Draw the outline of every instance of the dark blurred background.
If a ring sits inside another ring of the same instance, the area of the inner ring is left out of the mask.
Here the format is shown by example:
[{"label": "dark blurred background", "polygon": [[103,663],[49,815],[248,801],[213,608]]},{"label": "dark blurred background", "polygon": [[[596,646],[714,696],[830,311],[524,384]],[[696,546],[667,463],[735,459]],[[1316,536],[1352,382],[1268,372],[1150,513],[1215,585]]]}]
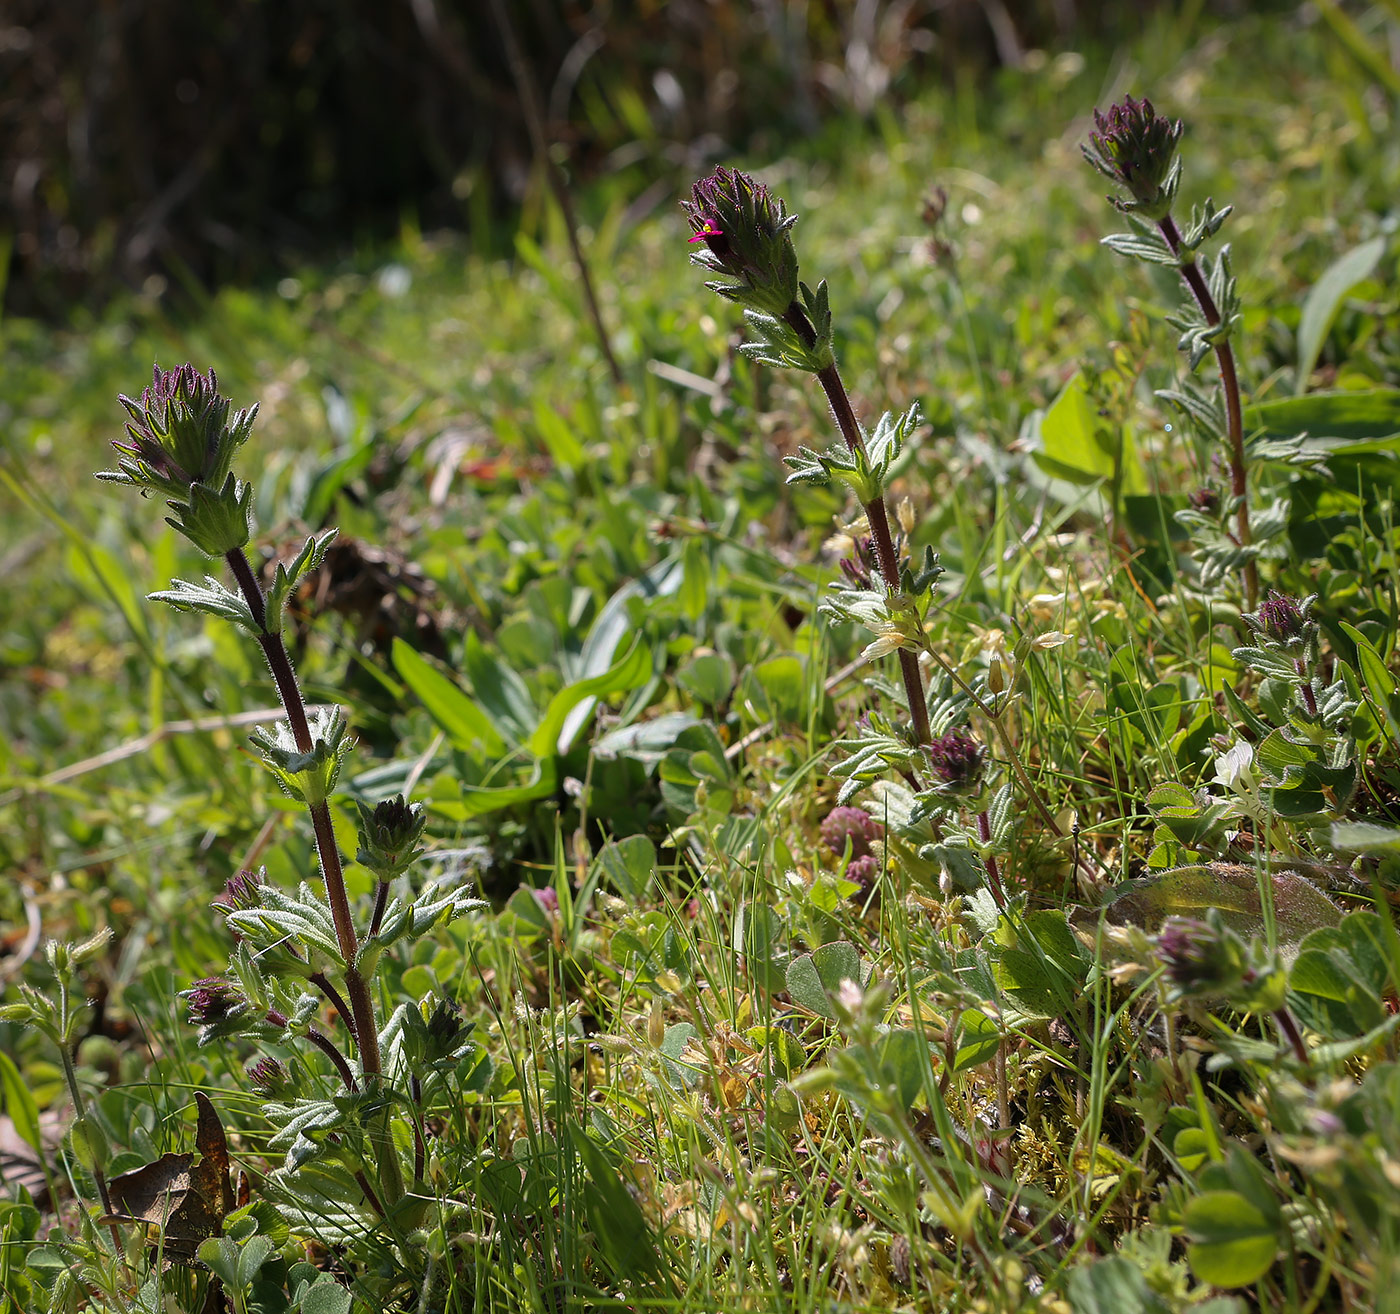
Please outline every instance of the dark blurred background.
[{"label": "dark blurred background", "polygon": [[[0,10],[0,264],[5,312],[54,318],[155,277],[189,286],[262,279],[393,236],[404,222],[489,236],[540,176],[516,79],[490,0],[8,0]],[[503,0],[539,100],[552,153],[576,184],[605,172],[634,171],[639,208],[668,201],[684,176],[726,155],[775,151],[835,109],[862,114],[892,106],[932,79],[977,79],[1036,50],[1089,41],[1100,48],[1141,26],[1142,0],[602,0]]]}]

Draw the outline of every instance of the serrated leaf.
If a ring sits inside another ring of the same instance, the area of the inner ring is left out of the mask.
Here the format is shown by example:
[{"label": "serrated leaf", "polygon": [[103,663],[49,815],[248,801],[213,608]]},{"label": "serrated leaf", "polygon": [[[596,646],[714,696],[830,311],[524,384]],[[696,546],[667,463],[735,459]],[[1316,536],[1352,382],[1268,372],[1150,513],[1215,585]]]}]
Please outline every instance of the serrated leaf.
[{"label": "serrated leaf", "polygon": [[1143,233],[1115,233],[1101,239],[1101,243],[1119,255],[1171,267],[1177,267],[1180,262],[1163,239]]},{"label": "serrated leaf", "polygon": [[326,553],[338,534],[338,529],[332,528],[316,536],[309,537],[298,555],[289,563],[279,562],[274,573],[274,578],[266,594],[265,608],[269,632],[281,632],[286,603],[300,581],[323,564]]},{"label": "serrated leaf", "polygon": [[163,602],[178,611],[203,613],[240,625],[256,636],[262,632],[242,595],[229,589],[213,577],[206,576],[204,587],[178,578],[172,580],[170,589],[152,593],[148,596],[151,601]]}]

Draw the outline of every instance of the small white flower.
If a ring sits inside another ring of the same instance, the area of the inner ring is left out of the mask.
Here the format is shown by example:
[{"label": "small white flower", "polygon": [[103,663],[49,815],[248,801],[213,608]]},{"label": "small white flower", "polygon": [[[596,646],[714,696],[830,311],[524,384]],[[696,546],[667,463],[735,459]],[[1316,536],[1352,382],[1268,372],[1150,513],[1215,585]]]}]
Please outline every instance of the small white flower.
[{"label": "small white flower", "polygon": [[1252,746],[1243,741],[1236,741],[1228,750],[1215,758],[1215,781],[1225,788],[1240,794],[1252,794],[1258,786],[1252,767],[1254,755]]}]

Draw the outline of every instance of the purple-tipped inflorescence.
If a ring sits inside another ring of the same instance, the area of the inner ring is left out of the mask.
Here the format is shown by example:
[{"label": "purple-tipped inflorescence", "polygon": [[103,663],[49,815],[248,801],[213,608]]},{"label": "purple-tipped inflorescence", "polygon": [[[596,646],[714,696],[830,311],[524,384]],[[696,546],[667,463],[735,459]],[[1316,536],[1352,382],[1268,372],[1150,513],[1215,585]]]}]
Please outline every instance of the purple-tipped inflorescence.
[{"label": "purple-tipped inflorescence", "polygon": [[1129,95],[1105,112],[1094,111],[1096,129],[1081,148],[1086,159],[1101,173],[1127,190],[1131,199],[1109,196],[1109,200],[1123,212],[1140,214],[1145,220],[1160,221],[1170,213],[1179,181],[1178,145],[1183,131],[1183,123],[1158,116],[1147,99],[1135,100]]},{"label": "purple-tipped inflorescence", "polygon": [[245,1072],[250,1086],[255,1093],[265,1097],[275,1097],[284,1093],[290,1085],[291,1081],[289,1072],[281,1062],[269,1056],[263,1056],[247,1066]]},{"label": "purple-tipped inflorescence", "polygon": [[1286,647],[1299,643],[1306,635],[1308,625],[1306,607],[1290,596],[1271,590],[1266,600],[1259,606],[1258,611],[1245,618],[1256,631],[1279,645]]},{"label": "purple-tipped inflorescence", "polygon": [[260,888],[265,882],[265,872],[244,869],[228,879],[223,890],[214,900],[215,905],[227,908],[232,911],[244,911],[259,907],[261,903]]},{"label": "purple-tipped inflorescence", "polygon": [[155,366],[152,384],[144,390],[139,401],[122,394],[118,400],[129,416],[125,441],[115,440],[112,445],[126,457],[107,478],[172,497],[185,498],[194,483],[220,489],[228,476],[233,455],[249,434],[258,407],[236,413],[230,422],[231,401],[219,394],[216,373],[201,374],[191,363],[167,372]]},{"label": "purple-tipped inflorescence", "polygon": [[1173,915],[1166,919],[1157,938],[1156,951],[1175,993],[1180,996],[1226,993],[1240,981],[1245,966],[1242,947],[1238,939],[1214,918],[1208,921]]},{"label": "purple-tipped inflorescence", "polygon": [[839,567],[849,583],[854,587],[868,590],[874,587],[873,572],[875,568],[875,553],[871,536],[867,535],[854,539],[851,556],[843,558],[839,561]]},{"label": "purple-tipped inflorescence", "polygon": [[738,170],[718,167],[711,175],[694,183],[690,200],[681,202],[693,231],[691,242],[700,244],[691,259],[720,277],[708,285],[721,295],[769,315],[782,317],[798,296],[797,261],[789,231],[798,217],[787,213],[784,203],[765,186]]},{"label": "purple-tipped inflorescence", "polygon": [[869,813],[858,807],[841,806],[833,809],[823,820],[820,827],[821,837],[829,849],[839,857],[845,854],[849,842],[851,856],[845,871],[846,878],[864,887],[872,883],[880,868],[880,857],[872,851],[872,842],[881,838],[881,827]]},{"label": "purple-tipped inflorescence", "polygon": [[257,406],[230,416],[231,401],[219,394],[213,370],[205,376],[188,363],[170,372],[155,368],[152,383],[137,401],[123,395],[118,400],[127,413],[126,439],[112,444],[123,455],[115,471],[98,472],[97,478],[163,496],[173,514],[165,519],[203,552],[215,558],[243,548],[251,535],[251,488],[232,473],[233,457],[250,434]]},{"label": "purple-tipped inflorescence", "polygon": [[247,1009],[247,1000],[236,985],[224,978],[211,977],[196,981],[182,996],[186,1001],[189,1021],[195,1025],[206,1026],[216,1025],[235,1020]]},{"label": "purple-tipped inflorescence", "polygon": [[1202,487],[1191,491],[1188,495],[1188,502],[1193,509],[1207,515],[1212,515],[1218,511],[1221,499],[1217,491],[1208,487]]},{"label": "purple-tipped inflorescence", "polygon": [[973,793],[980,787],[985,759],[985,748],[963,731],[954,730],[932,740],[924,746],[931,772],[945,791],[960,793]]}]

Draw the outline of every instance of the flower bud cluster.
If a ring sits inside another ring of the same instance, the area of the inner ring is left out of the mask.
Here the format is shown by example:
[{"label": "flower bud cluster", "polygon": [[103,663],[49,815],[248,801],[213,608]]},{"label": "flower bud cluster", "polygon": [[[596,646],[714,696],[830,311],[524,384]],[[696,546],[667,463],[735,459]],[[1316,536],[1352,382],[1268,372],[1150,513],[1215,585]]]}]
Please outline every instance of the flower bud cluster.
[{"label": "flower bud cluster", "polygon": [[1110,202],[1122,212],[1156,222],[1166,218],[1172,208],[1180,180],[1180,162],[1177,151],[1184,125],[1157,115],[1148,99],[1135,100],[1129,95],[1121,103],[1111,106],[1107,114],[1094,111],[1096,129],[1081,148],[1085,157],[1099,172],[1125,189],[1131,198],[1109,197]]},{"label": "flower bud cluster", "polygon": [[98,478],[137,488],[145,495],[153,493],[165,497],[173,515],[166,520],[209,556],[222,556],[247,544],[251,530],[251,488],[231,473],[232,458],[250,434],[257,410],[256,405],[230,416],[231,401],[219,394],[215,372],[203,375],[188,363],[168,372],[155,367],[152,384],[144,390],[139,401],[123,395],[118,399],[129,416],[125,440],[112,443],[123,456],[116,471],[99,472]]},{"label": "flower bud cluster", "polygon": [[1172,1000],[1209,996],[1222,997],[1241,1009],[1273,1012],[1283,1007],[1287,977],[1260,945],[1246,942],[1225,924],[1218,910],[1211,907],[1203,920],[1180,916],[1167,917],[1156,940],[1156,952],[1170,986]]},{"label": "flower bud cluster", "polygon": [[986,749],[963,731],[953,730],[931,741],[923,747],[931,772],[938,782],[934,787],[937,792],[964,795],[974,794],[981,788],[986,755]]},{"label": "flower bud cluster", "polygon": [[694,232],[691,241],[702,245],[692,256],[695,263],[719,276],[707,286],[724,297],[768,315],[782,317],[798,297],[798,264],[790,233],[798,217],[787,213],[784,203],[765,186],[738,170],[718,167],[713,174],[693,184],[691,201],[681,202]]},{"label": "flower bud cluster", "polygon": [[361,821],[356,861],[373,871],[382,882],[392,880],[406,870],[423,851],[419,841],[426,825],[426,814],[422,805],[409,803],[402,794],[371,807],[362,803],[357,803]]},{"label": "flower bud cluster", "polygon": [[1315,640],[1317,625],[1310,617],[1317,595],[1312,595],[1300,601],[1272,589],[1256,612],[1244,614],[1244,619],[1264,646],[1278,648],[1300,655]]}]

